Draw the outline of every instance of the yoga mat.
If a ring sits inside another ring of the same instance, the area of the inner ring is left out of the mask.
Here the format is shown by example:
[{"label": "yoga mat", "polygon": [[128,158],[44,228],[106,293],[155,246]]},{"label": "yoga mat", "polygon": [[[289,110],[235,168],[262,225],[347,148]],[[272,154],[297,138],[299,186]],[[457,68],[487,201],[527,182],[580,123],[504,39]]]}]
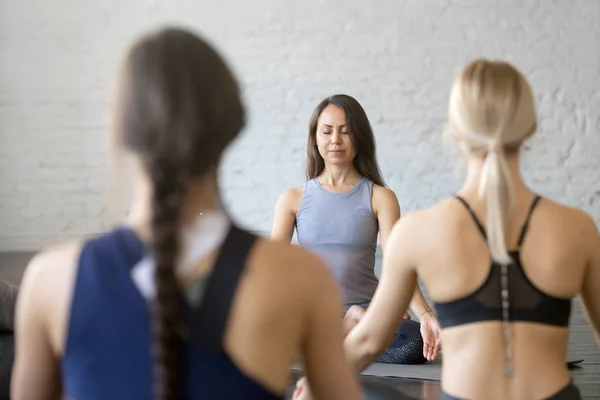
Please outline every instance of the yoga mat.
[{"label": "yoga mat", "polygon": [[[441,367],[442,359],[441,355],[438,355],[437,359],[431,362],[419,365],[407,365],[374,363],[360,373],[361,375],[394,378],[400,378],[415,379],[437,381],[441,381]],[[566,362],[569,369],[577,368],[583,360],[572,360]],[[302,371],[302,366],[298,364],[291,369],[298,371]]]},{"label": "yoga mat", "polygon": [[362,372],[361,375],[365,375],[395,378],[404,378],[425,380],[440,381],[441,379],[441,358],[439,355],[436,360],[424,364],[414,365],[385,364],[379,363],[374,363]]},{"label": "yoga mat", "polygon": [[[375,363],[369,366],[368,368],[361,372],[361,375],[372,376],[396,378],[404,378],[426,380],[441,381],[441,355],[439,355],[437,359],[431,362],[425,364],[413,365],[385,364],[381,363]],[[302,371],[303,369],[302,364],[296,364],[291,369],[295,371]]]}]

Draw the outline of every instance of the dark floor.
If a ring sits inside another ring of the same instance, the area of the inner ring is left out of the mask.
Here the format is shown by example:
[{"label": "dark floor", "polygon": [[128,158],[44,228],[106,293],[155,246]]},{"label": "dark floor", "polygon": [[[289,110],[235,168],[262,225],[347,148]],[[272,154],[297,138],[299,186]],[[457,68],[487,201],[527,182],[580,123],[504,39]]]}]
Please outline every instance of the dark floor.
[{"label": "dark floor", "polygon": [[[600,353],[592,332],[584,317],[579,302],[575,301],[571,322],[571,335],[569,347],[569,360],[582,359],[581,367],[572,371],[572,375],[576,384],[579,388],[584,399],[600,399]],[[376,378],[396,387],[400,392],[415,399],[440,399],[440,384],[436,381],[425,381],[413,379],[383,378]],[[31,257],[32,253],[0,253],[0,279],[19,284],[24,268]],[[298,377],[294,375],[294,382]]]}]

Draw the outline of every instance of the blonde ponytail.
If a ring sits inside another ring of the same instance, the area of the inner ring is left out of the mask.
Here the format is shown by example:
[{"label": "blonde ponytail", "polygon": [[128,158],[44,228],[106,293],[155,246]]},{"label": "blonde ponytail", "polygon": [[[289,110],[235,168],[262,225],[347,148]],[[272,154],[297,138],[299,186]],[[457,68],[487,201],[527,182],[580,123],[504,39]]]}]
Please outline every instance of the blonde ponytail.
[{"label": "blonde ponytail", "polygon": [[506,266],[512,262],[508,253],[506,233],[510,214],[513,204],[513,191],[506,159],[506,153],[518,151],[521,143],[533,134],[537,126],[533,95],[530,87],[521,73],[509,64],[504,62],[481,59],[471,62],[463,69],[453,85],[449,107],[448,133],[459,141],[469,153],[485,156],[480,178],[479,196],[485,199],[486,207],[486,228],[489,247],[493,261]]},{"label": "blonde ponytail", "polygon": [[500,144],[492,144],[489,149],[486,156],[480,178],[479,192],[479,196],[485,198],[486,204],[486,225],[488,244],[492,259],[499,264],[506,265],[510,264],[512,261],[508,253],[506,241],[506,228],[508,224],[508,217],[513,204],[513,194],[510,176],[504,152]]}]

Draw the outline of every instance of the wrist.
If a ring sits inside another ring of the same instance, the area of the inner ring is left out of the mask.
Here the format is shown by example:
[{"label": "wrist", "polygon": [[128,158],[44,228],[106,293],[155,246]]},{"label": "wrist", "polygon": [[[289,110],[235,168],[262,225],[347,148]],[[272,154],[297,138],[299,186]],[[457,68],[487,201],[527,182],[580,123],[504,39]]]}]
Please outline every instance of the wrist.
[{"label": "wrist", "polygon": [[429,309],[423,311],[418,315],[418,319],[421,320],[429,317],[434,316],[434,314],[433,310]]}]

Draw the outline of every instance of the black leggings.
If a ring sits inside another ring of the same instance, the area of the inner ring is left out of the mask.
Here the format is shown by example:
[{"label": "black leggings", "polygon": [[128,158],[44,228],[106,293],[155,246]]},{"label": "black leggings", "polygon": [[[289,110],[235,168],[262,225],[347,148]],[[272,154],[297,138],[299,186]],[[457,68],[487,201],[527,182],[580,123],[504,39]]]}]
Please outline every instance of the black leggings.
[{"label": "black leggings", "polygon": [[[396,330],[393,341],[389,347],[377,358],[376,362],[390,364],[425,364],[427,361],[423,354],[423,350],[424,344],[422,336],[420,332],[420,322],[412,320],[402,320]],[[358,304],[366,310],[369,306],[369,303]]]},{"label": "black leggings", "polygon": [[[573,383],[569,383],[569,384],[559,391],[553,395],[543,400],[582,400],[581,394],[578,389]],[[442,400],[464,400],[457,397],[452,396],[442,392]]]}]

